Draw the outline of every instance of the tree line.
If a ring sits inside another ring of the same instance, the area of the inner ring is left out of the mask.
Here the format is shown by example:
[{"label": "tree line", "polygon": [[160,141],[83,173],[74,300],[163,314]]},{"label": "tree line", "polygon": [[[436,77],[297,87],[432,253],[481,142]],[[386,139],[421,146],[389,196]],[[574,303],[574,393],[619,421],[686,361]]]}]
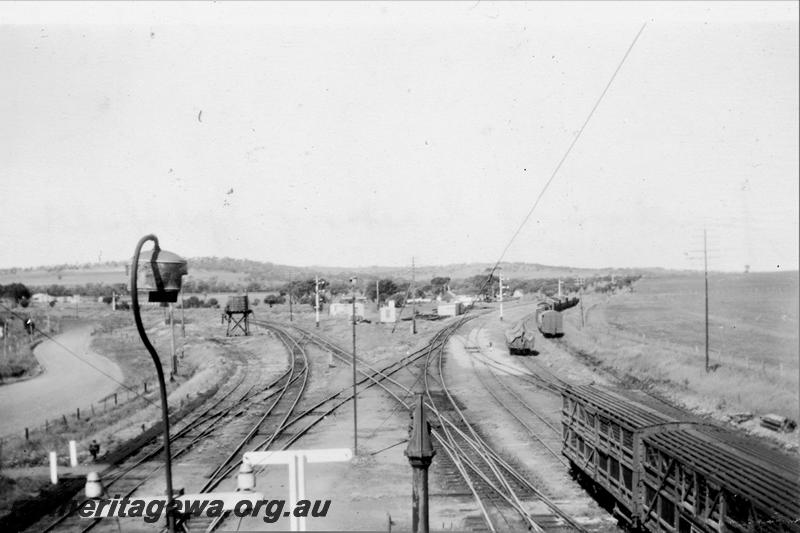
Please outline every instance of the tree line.
[{"label": "tree line", "polygon": [[[426,281],[418,281],[412,285],[411,279],[365,277],[358,282],[357,292],[373,302],[379,299],[381,304],[393,299],[397,306],[402,306],[408,298],[434,298],[445,295],[449,292],[474,295],[482,299],[493,299],[497,289],[499,278],[488,269],[485,273],[454,281],[451,277],[438,276]],[[183,284],[184,293],[218,293],[263,292],[273,293],[264,297],[264,304],[284,304],[290,295],[294,303],[315,305],[315,278],[310,278],[273,285],[252,281],[247,283],[229,282],[212,277],[208,280],[186,280]],[[98,283],[70,286],[56,284],[28,287],[20,282],[6,285],[0,285],[0,297],[11,299],[17,304],[26,305],[34,293],[45,293],[53,297],[79,295],[91,297],[102,297],[104,302],[111,303],[112,294],[122,295],[129,293],[124,283],[110,284]],[[586,278],[583,289],[599,292],[613,292],[624,289],[633,290],[632,286],[642,275],[598,276]],[[507,281],[509,295],[519,290],[526,294],[540,294],[553,297],[558,291],[558,278],[538,278],[534,279],[515,279]],[[349,279],[334,278],[321,281],[320,302],[324,304],[336,297],[349,295],[353,290]],[[563,278],[561,290],[565,293],[578,292],[579,288],[576,278]],[[218,303],[198,299],[185,302],[187,307],[200,306],[213,306]]]}]

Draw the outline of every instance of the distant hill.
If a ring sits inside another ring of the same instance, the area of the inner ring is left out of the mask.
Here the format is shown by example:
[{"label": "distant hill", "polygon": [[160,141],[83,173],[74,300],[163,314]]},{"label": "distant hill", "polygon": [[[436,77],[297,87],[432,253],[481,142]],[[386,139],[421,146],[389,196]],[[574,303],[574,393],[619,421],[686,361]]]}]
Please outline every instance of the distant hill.
[{"label": "distant hill", "polygon": [[[189,274],[186,280],[201,281],[215,280],[222,282],[246,285],[251,282],[279,285],[290,281],[312,278],[317,275],[331,279],[346,279],[354,275],[373,278],[380,277],[411,280],[411,267],[392,267],[372,266],[355,268],[320,266],[298,267],[244,259],[210,257],[188,258]],[[62,285],[67,286],[85,285],[91,283],[112,284],[127,283],[126,262],[119,261],[91,264],[45,266],[41,267],[0,269],[0,285],[17,282],[32,286]],[[500,264],[505,278],[513,279],[568,278],[616,275],[663,274],[674,271],[655,269],[578,268],[514,262]],[[421,281],[428,280],[438,276],[448,277],[454,280],[468,278],[487,273],[494,265],[490,263],[460,263],[439,266],[421,265],[415,268],[416,278]]]}]

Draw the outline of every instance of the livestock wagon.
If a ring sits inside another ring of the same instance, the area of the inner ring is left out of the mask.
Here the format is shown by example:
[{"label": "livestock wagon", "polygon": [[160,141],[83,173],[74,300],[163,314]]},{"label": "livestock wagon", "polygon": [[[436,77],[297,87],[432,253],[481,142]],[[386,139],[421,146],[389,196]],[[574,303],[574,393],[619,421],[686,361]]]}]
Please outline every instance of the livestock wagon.
[{"label": "livestock wagon", "polygon": [[712,532],[800,531],[797,519],[800,515],[800,468],[797,461],[722,428],[687,418],[683,413],[660,405],[656,406],[642,394],[605,390],[589,386],[567,386],[562,393],[562,452],[569,460],[574,474],[594,487],[603,498],[613,501],[615,514],[634,529],[683,533]]}]

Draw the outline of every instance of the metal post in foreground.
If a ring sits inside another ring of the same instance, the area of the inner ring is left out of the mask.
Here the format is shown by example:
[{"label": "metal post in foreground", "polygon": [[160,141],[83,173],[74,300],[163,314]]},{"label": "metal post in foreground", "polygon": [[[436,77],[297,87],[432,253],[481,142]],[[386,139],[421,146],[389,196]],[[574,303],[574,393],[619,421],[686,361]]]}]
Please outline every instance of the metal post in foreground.
[{"label": "metal post in foreground", "polygon": [[415,397],[415,404],[409,442],[405,452],[413,469],[412,504],[412,532],[428,533],[429,529],[428,496],[428,469],[436,452],[432,446],[430,431],[430,426],[426,419],[425,407],[422,395],[418,393]]},{"label": "metal post in foreground", "polygon": [[174,254],[161,250],[156,235],[149,234],[140,239],[135,249],[131,271],[131,295],[132,309],[137,330],[155,365],[159,385],[164,441],[163,445],[164,451],[166,486],[166,513],[168,532],[175,533],[175,517],[172,511],[174,497],[172,485],[171,456],[169,428],[169,418],[166,387],[162,365],[158,355],[146,334],[140,313],[138,296],[139,260],[142,246],[149,240],[154,244],[148,262],[150,273],[144,268],[142,290],[148,290],[148,301],[175,303],[182,281],[182,276],[186,274],[186,262]]}]

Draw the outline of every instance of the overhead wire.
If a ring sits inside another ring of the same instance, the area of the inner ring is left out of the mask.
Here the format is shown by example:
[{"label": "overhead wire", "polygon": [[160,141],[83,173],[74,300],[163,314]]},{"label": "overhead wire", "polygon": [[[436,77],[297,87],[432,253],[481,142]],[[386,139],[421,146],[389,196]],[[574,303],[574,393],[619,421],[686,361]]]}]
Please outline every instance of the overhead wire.
[{"label": "overhead wire", "polygon": [[[134,394],[138,398],[144,399],[148,403],[157,407],[159,405],[145,396],[141,394],[135,389],[116,379],[115,377],[104,371],[89,361],[79,355],[58,340],[53,336],[37,328],[40,335],[57,345],[68,353],[116,383],[123,388]],[[4,308],[13,315],[24,322],[27,318],[0,302],[0,306]]]},{"label": "overhead wire", "polygon": [[511,246],[517,237],[529,220],[544,195],[554,180],[565,161],[580,138],[586,127],[593,116],[628,57],[645,28],[647,23],[645,22],[638,31],[612,75],[582,125],[536,198],[532,206],[514,233],[490,271],[479,292],[480,295],[485,289],[487,284],[491,283],[494,274]]}]

